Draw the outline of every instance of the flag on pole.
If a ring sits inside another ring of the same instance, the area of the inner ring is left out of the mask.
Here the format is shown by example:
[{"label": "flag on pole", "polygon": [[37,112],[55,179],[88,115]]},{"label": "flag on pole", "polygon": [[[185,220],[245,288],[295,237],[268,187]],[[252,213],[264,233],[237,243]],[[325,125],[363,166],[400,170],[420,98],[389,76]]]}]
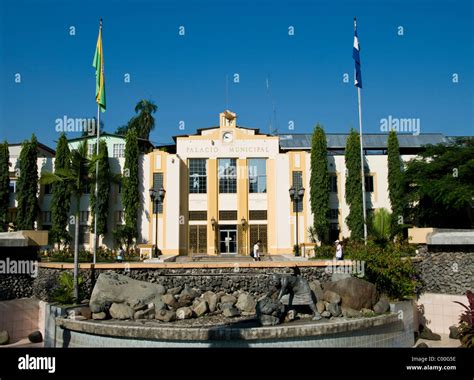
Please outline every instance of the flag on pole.
[{"label": "flag on pole", "polygon": [[102,43],[102,18],[100,24],[99,33],[94,57],[92,65],[96,71],[96,101],[101,111],[101,112],[105,112],[106,108],[105,79],[104,81],[104,65]]},{"label": "flag on pole", "polygon": [[354,19],[354,40],[353,53],[352,55],[355,62],[355,72],[354,85],[357,87],[362,88],[361,68],[360,65],[360,48],[357,31],[356,19]]}]

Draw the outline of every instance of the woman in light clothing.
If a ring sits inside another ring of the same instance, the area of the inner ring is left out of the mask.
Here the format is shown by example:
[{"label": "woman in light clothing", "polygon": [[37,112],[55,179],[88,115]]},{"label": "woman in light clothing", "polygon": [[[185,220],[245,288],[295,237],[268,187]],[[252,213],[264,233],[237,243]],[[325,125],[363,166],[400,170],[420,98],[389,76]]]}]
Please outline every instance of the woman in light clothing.
[{"label": "woman in light clothing", "polygon": [[259,254],[260,252],[261,240],[259,240],[254,244],[253,249],[253,255],[252,255],[255,261],[261,261],[260,254]]},{"label": "woman in light clothing", "polygon": [[336,247],[336,260],[343,260],[343,254],[342,245],[341,245],[339,240],[337,240],[335,241]]}]

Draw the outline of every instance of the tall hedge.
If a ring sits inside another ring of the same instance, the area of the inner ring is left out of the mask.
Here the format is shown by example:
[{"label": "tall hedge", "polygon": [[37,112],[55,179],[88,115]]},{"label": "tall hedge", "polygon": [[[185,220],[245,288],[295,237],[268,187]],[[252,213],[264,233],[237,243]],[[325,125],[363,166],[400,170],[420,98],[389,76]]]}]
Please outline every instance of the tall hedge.
[{"label": "tall hedge", "polygon": [[330,180],[328,171],[327,148],[327,142],[324,130],[318,123],[313,131],[311,150],[311,166],[310,189],[310,195],[311,207],[313,215],[313,226],[320,242],[328,242],[329,238],[329,210]]},{"label": "tall hedge", "polygon": [[402,162],[400,156],[398,139],[395,131],[393,130],[389,133],[387,146],[388,176],[388,184],[389,196],[392,212],[390,233],[392,237],[395,236],[400,235],[402,231],[404,206],[404,188],[402,166]]},{"label": "tall hedge", "polygon": [[35,135],[33,133],[31,141],[25,141],[22,145],[19,160],[19,176],[17,182],[16,198],[18,202],[17,207],[17,230],[33,230],[35,226],[39,210],[38,199],[38,176],[37,157],[38,143]]},{"label": "tall hedge", "polygon": [[6,141],[0,145],[0,232],[8,231],[8,217],[9,195],[9,185],[10,181],[9,176],[9,155],[8,144]]},{"label": "tall hedge", "polygon": [[[90,204],[92,220],[94,220],[96,211],[97,213],[97,236],[101,235],[104,236],[107,232],[107,222],[109,211],[109,199],[111,175],[108,157],[108,153],[107,144],[104,140],[100,140],[99,145],[99,155],[94,159],[98,160],[98,188],[97,201],[96,201],[95,190],[95,185],[96,181],[95,176],[95,167],[94,165],[91,187]],[[91,227],[92,231],[94,227],[92,223]],[[96,208],[96,203],[97,202],[97,211]]]},{"label": "tall hedge", "polygon": [[[67,244],[71,241],[71,236],[67,230],[70,207],[71,191],[70,184],[66,181],[57,181],[52,184],[52,196],[51,215],[52,227],[49,235],[51,243],[63,244]],[[71,155],[67,139],[64,133],[62,133],[58,141],[56,149],[56,154],[54,166],[54,173],[56,174],[61,173],[62,170],[70,170],[71,162]]]},{"label": "tall hedge", "polygon": [[364,222],[363,213],[361,173],[360,150],[360,145],[359,134],[352,128],[347,140],[345,154],[345,163],[347,171],[345,185],[345,194],[346,202],[349,206],[349,214],[346,220],[347,225],[351,232],[351,239],[357,241],[364,239]]},{"label": "tall hedge", "polygon": [[125,213],[125,224],[136,238],[138,233],[137,228],[138,211],[140,203],[139,180],[139,148],[138,144],[137,133],[134,128],[130,128],[127,132],[126,136],[125,157],[124,171],[122,180],[123,188],[123,196],[122,201]]}]

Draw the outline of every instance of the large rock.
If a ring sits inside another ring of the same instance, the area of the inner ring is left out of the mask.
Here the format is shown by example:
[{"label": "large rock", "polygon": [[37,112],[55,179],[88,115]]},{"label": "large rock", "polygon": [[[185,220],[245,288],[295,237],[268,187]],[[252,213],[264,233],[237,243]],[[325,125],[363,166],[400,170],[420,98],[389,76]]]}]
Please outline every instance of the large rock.
[{"label": "large rock", "polygon": [[337,317],[341,315],[341,307],[336,303],[328,303],[326,307],[326,310],[332,314],[330,315]]},{"label": "large rock", "polygon": [[122,320],[128,319],[132,319],[134,316],[134,310],[128,305],[124,303],[113,303],[109,310],[109,312],[112,318]]},{"label": "large rock", "polygon": [[226,317],[233,317],[240,316],[240,310],[233,306],[229,307],[227,307],[223,309],[223,315]]},{"label": "large rock", "polygon": [[165,289],[162,285],[135,280],[129,277],[112,272],[107,272],[99,275],[91,296],[90,305],[91,313],[98,313],[102,311],[106,311],[111,304],[116,303],[125,303],[133,307],[139,304],[146,304],[153,302],[156,306],[161,300],[161,295],[165,294]]},{"label": "large rock", "polygon": [[436,341],[441,340],[441,336],[438,334],[434,333],[426,326],[420,325],[419,332],[419,338],[429,340],[434,340]]},{"label": "large rock", "polygon": [[28,335],[28,338],[31,343],[39,343],[43,341],[43,337],[41,332],[37,330],[33,332]]},{"label": "large rock", "polygon": [[254,313],[255,311],[256,306],[256,302],[255,298],[251,295],[247,293],[241,293],[238,298],[236,305],[235,305],[240,311],[250,313]]},{"label": "large rock", "polygon": [[343,316],[347,318],[355,318],[362,317],[362,312],[357,310],[351,309],[352,308],[341,307],[341,311]]},{"label": "large rock", "polygon": [[148,309],[136,311],[134,314],[134,318],[135,320],[146,319],[154,319],[155,317],[155,309],[154,307]]},{"label": "large rock", "polygon": [[387,312],[390,308],[390,304],[389,303],[386,299],[382,298],[374,305],[373,309],[375,313],[380,314]]},{"label": "large rock", "polygon": [[315,296],[315,300],[312,300],[315,302],[323,300],[323,290],[319,281],[318,280],[314,280],[308,283],[312,291],[314,296]]},{"label": "large rock", "polygon": [[176,311],[176,315],[177,319],[183,320],[184,319],[188,319],[192,317],[193,316],[193,312],[191,308],[189,307],[181,307]]},{"label": "large rock", "polygon": [[329,290],[325,290],[323,294],[323,299],[328,302],[330,303],[334,303],[338,304],[341,302],[341,298],[339,294],[333,291]]},{"label": "large rock", "polygon": [[8,344],[9,340],[9,335],[7,331],[6,330],[2,330],[1,332],[0,330],[0,345],[4,345]]},{"label": "large rock", "polygon": [[193,312],[197,315],[195,316],[199,317],[203,315],[209,311],[207,310],[209,310],[207,301],[204,299],[196,299],[196,301],[193,305]]},{"label": "large rock", "polygon": [[101,312],[97,313],[92,313],[92,319],[95,320],[105,320],[107,318],[107,314],[104,312]]},{"label": "large rock", "polygon": [[173,309],[177,309],[178,307],[178,303],[174,296],[173,295],[168,293],[161,296],[161,300],[162,300],[164,304],[168,305],[169,307]]},{"label": "large rock", "polygon": [[172,295],[174,295],[172,296],[177,295],[182,291],[182,287],[180,286],[178,287],[176,287],[168,289],[167,293]]},{"label": "large rock", "polygon": [[164,322],[170,322],[176,320],[176,312],[169,310],[161,310],[155,313],[155,319]]},{"label": "large rock", "polygon": [[267,326],[274,325],[280,323],[283,314],[285,310],[285,306],[278,300],[273,299],[267,296],[265,296],[258,300],[256,307],[256,313],[259,320],[262,326]]},{"label": "large rock", "polygon": [[317,300],[316,307],[317,310],[320,314],[325,311],[326,306],[324,301],[320,300],[318,302]]},{"label": "large rock", "polygon": [[92,319],[92,313],[90,309],[90,307],[86,306],[81,308],[80,309],[80,314],[86,318],[87,319]]},{"label": "large rock", "polygon": [[458,326],[454,325],[453,325],[449,327],[450,334],[449,332],[449,338],[454,339],[460,340],[460,332]]},{"label": "large rock", "polygon": [[280,318],[270,315],[261,315],[259,319],[262,326],[271,326],[278,325],[280,322]]},{"label": "large rock", "polygon": [[363,308],[372,309],[377,301],[377,293],[375,285],[367,281],[353,277],[349,277],[335,282],[328,282],[324,284],[324,291],[332,291],[338,294],[341,298],[341,307],[351,308],[355,310],[360,310]]},{"label": "large rock", "polygon": [[218,299],[217,295],[214,292],[210,291],[206,291],[202,296],[202,298],[206,300],[208,304],[209,310],[212,313],[216,311]]},{"label": "large rock", "polygon": [[237,298],[235,296],[226,294],[221,296],[220,301],[223,304],[228,303],[232,303],[230,304],[235,305],[237,301]]},{"label": "large rock", "polygon": [[198,291],[192,288],[187,285],[185,285],[184,289],[181,291],[180,296],[188,296],[193,300],[201,295]]}]

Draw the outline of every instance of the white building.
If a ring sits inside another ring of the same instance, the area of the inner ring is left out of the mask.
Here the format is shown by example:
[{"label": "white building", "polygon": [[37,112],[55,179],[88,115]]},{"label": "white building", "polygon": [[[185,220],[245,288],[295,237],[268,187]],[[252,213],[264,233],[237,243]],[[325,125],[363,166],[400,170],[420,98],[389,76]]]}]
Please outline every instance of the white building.
[{"label": "white building", "polygon": [[[309,243],[308,229],[313,220],[310,205],[310,134],[290,134],[273,136],[260,133],[258,129],[238,127],[236,114],[226,111],[219,115],[219,125],[198,130],[194,135],[174,136],[175,145],[155,149],[141,156],[139,164],[141,180],[142,207],[137,222],[140,232],[139,243],[157,244],[164,254],[194,255],[199,254],[247,254],[256,240],[261,240],[264,252],[270,254],[291,253],[296,242],[296,229],[298,224],[298,243]],[[345,166],[344,151],[348,134],[327,134],[329,171],[331,176],[331,239],[350,236],[345,220],[349,212],[345,199]],[[380,208],[390,209],[387,180],[387,134],[365,134],[364,141],[366,173],[367,206],[369,210]],[[402,159],[406,161],[414,157],[424,144],[434,144],[446,141],[442,134],[398,135]],[[124,137],[105,134],[113,172],[119,172],[123,169]],[[122,221],[123,213],[119,184],[112,186],[110,198],[109,231]],[[81,240],[86,246],[91,243],[89,201],[86,194],[81,202],[81,219],[84,223]],[[156,216],[149,194],[149,188],[166,190],[163,202],[159,203]],[[49,207],[48,196],[42,188],[41,208],[43,217],[39,227],[47,228]],[[303,200],[297,205],[290,200],[289,190],[292,186],[306,189]],[[112,234],[108,233],[102,243],[108,246],[113,246]],[[52,163],[39,165],[39,170],[50,170]],[[70,140],[71,148],[75,148],[80,139]]]}]

